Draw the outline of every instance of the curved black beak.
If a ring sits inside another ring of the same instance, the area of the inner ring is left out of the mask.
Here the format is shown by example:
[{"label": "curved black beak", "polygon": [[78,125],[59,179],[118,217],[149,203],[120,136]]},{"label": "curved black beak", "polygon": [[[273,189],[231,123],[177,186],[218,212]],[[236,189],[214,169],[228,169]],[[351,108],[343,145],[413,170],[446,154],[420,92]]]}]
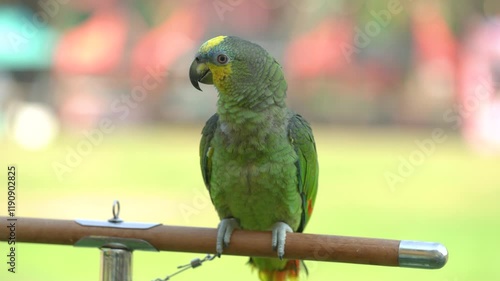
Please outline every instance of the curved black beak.
[{"label": "curved black beak", "polygon": [[208,66],[205,62],[203,62],[197,57],[192,63],[189,70],[189,77],[192,84],[195,88],[201,91],[201,89],[199,86],[199,82],[206,84],[213,84],[213,81],[212,74]]}]

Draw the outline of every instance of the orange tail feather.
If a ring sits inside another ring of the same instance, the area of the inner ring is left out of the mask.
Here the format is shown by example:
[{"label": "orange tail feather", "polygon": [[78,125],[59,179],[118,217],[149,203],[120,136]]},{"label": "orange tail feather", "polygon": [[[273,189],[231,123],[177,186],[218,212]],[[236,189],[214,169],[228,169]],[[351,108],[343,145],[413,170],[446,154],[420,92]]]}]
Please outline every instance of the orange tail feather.
[{"label": "orange tail feather", "polygon": [[[303,261],[297,260],[288,260],[284,268],[280,270],[262,269],[257,268],[259,271],[258,275],[261,281],[288,281],[288,280],[292,281],[299,280],[299,274],[303,269],[307,275],[307,269]],[[252,261],[249,262],[252,263]]]}]

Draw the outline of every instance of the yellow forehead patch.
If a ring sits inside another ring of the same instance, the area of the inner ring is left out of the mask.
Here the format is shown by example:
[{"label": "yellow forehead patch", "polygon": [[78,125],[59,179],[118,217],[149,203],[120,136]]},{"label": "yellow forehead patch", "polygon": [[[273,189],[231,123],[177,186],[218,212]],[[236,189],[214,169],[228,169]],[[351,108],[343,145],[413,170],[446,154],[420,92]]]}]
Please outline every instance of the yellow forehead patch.
[{"label": "yellow forehead patch", "polygon": [[200,47],[200,51],[205,53],[222,42],[227,36],[217,36],[207,41]]}]

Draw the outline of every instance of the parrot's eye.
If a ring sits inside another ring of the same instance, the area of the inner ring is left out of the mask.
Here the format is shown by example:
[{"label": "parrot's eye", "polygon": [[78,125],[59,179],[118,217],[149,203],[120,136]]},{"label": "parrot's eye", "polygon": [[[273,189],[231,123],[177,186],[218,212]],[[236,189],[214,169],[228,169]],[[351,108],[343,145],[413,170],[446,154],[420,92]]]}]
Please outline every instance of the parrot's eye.
[{"label": "parrot's eye", "polygon": [[219,54],[217,57],[217,62],[220,64],[226,64],[228,62],[228,58],[227,56],[223,54]]}]

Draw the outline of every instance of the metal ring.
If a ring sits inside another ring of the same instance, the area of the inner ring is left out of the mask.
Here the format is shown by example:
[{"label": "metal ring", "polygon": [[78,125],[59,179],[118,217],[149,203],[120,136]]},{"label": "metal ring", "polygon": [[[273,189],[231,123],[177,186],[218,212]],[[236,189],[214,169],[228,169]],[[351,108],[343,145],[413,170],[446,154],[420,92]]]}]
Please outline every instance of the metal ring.
[{"label": "metal ring", "polygon": [[118,220],[119,218],[120,208],[120,204],[118,200],[114,200],[112,208],[113,218],[114,220]]}]

